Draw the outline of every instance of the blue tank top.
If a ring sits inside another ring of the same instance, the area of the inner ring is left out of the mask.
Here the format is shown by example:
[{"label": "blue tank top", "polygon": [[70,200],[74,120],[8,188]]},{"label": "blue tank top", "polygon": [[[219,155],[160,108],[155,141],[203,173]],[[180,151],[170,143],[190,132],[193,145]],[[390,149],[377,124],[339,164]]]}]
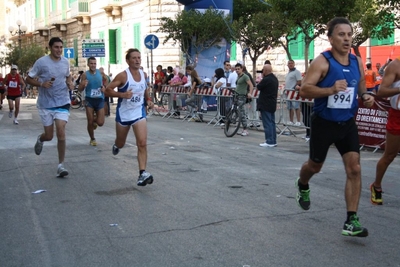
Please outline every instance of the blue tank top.
[{"label": "blue tank top", "polygon": [[96,73],[92,74],[90,71],[86,71],[86,79],[88,80],[88,84],[86,88],[85,89],[85,97],[92,98],[103,98],[104,100],[104,94],[101,90],[102,86],[102,77],[100,71],[96,69]]},{"label": "blue tank top", "polygon": [[355,116],[358,106],[357,96],[359,81],[361,76],[359,68],[359,64],[356,56],[352,54],[349,54],[349,65],[345,66],[337,62],[330,51],[327,51],[322,53],[329,63],[329,69],[327,74],[322,81],[318,82],[316,86],[324,88],[333,86],[336,81],[339,80],[346,79],[348,86],[347,92],[340,93],[332,96],[320,98],[315,98],[314,103],[314,112],[319,116],[327,120],[339,122],[348,120]]}]

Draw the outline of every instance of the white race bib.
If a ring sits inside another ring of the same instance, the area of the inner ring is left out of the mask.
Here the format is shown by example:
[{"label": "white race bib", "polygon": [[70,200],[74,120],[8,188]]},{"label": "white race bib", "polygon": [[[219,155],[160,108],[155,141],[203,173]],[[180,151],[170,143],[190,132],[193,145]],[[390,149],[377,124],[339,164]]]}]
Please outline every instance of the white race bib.
[{"label": "white race bib", "polygon": [[344,109],[350,109],[352,105],[354,96],[354,87],[347,87],[346,91],[341,91],[334,95],[329,96],[328,99],[327,108]]},{"label": "white race bib", "polygon": [[92,98],[98,98],[102,96],[101,88],[96,88],[98,89],[91,89],[90,96]]},{"label": "white race bib", "polygon": [[14,81],[10,81],[9,83],[9,87],[12,88],[17,88],[18,83]]}]

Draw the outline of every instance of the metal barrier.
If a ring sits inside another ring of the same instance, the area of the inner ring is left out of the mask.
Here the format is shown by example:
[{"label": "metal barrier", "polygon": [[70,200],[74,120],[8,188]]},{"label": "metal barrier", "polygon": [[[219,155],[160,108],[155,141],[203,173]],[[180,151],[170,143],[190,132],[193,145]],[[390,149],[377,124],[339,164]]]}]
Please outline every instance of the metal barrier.
[{"label": "metal barrier", "polygon": [[[280,108],[280,121],[284,127],[280,132],[278,136],[285,134],[297,136],[295,129],[306,129],[306,137],[309,137],[310,125],[310,118],[312,111],[313,103],[314,105],[313,99],[309,98],[304,98],[300,97],[299,92],[293,89],[284,89],[281,95]],[[302,120],[295,123],[290,120],[290,110],[288,109],[288,105],[293,105],[298,106],[293,113],[293,117],[297,116],[302,117]],[[298,114],[295,113],[298,112]]]},{"label": "metal barrier", "polygon": [[227,88],[231,89],[231,87],[226,87],[222,88],[219,88],[219,89],[217,93],[217,108],[216,115],[209,121],[208,125],[209,125],[215,121],[214,126],[219,125],[219,124],[224,122],[225,117],[231,106],[232,93]]}]

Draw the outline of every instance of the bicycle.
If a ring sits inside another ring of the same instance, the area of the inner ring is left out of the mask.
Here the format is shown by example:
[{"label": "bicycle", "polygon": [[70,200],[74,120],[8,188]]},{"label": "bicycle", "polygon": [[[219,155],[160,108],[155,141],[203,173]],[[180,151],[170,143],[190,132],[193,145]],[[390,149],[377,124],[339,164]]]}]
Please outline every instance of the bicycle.
[{"label": "bicycle", "polygon": [[231,107],[228,113],[225,118],[225,125],[224,132],[227,137],[231,137],[235,135],[238,131],[239,130],[242,118],[242,115],[239,109],[239,96],[240,96],[235,90],[230,88],[225,88],[228,90],[232,93],[232,98],[233,102]]},{"label": "bicycle", "polygon": [[71,94],[71,108],[76,109],[82,107],[83,103],[82,99],[81,94],[77,88],[74,88],[74,89]]}]

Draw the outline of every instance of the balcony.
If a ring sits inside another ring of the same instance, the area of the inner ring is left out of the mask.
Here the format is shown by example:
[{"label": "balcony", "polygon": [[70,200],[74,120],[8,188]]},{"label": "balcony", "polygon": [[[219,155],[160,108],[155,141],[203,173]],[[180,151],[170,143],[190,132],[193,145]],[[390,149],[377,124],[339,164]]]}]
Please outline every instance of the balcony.
[{"label": "balcony", "polygon": [[103,7],[108,17],[121,17],[122,13],[122,8],[121,6],[122,0],[109,0],[104,2],[108,3],[107,4],[107,5]]},{"label": "balcony", "polygon": [[71,4],[71,18],[74,18],[78,20],[79,21],[83,22],[83,24],[89,24],[90,22],[90,5],[89,0],[77,0]]}]

